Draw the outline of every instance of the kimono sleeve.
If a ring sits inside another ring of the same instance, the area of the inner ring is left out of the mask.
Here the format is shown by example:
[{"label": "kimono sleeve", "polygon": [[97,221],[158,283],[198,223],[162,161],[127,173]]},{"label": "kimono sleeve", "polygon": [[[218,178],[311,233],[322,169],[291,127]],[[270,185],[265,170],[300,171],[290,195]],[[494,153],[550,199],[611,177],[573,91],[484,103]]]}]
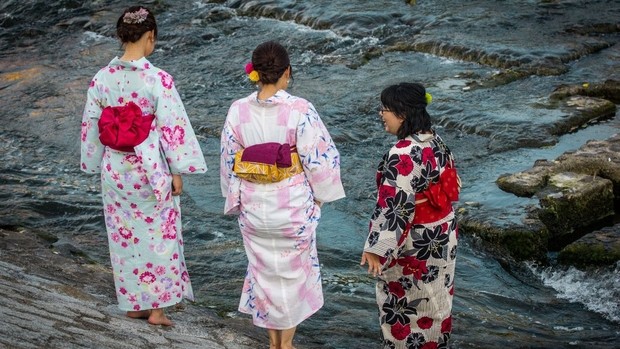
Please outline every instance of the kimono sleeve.
[{"label": "kimono sleeve", "polygon": [[385,155],[378,169],[377,192],[377,199],[374,211],[369,224],[369,234],[365,244],[364,251],[388,258],[396,252],[402,236],[413,218],[415,211],[415,193],[411,185],[413,177],[412,169],[414,163],[407,149],[403,152],[393,150]]},{"label": "kimono sleeve", "polygon": [[240,201],[240,187],[241,181],[236,175],[233,170],[235,155],[243,147],[236,134],[233,126],[230,120],[237,112],[236,102],[234,103],[229,110],[227,118],[222,131],[221,138],[220,174],[220,181],[222,196],[226,198],[224,212],[227,214],[236,213],[239,211]]},{"label": "kimono sleeve", "polygon": [[340,169],[340,155],[331,137],[317,112],[311,103],[308,103],[308,107],[304,114],[300,119],[300,123],[297,128],[297,135],[296,145],[304,170],[306,176],[312,189],[315,199],[321,202],[330,202],[345,197],[344,189],[341,182]]},{"label": "kimono sleeve", "polygon": [[158,72],[161,83],[155,83],[154,92],[156,99],[156,123],[160,136],[160,144],[172,174],[180,174],[203,173],[207,171],[207,166],[201,148],[191,124],[181,99],[174,85],[172,77],[162,70]]},{"label": "kimono sleeve", "polygon": [[100,142],[99,137],[98,121],[100,117],[102,109],[98,94],[99,82],[98,84],[96,75],[90,83],[87,95],[87,99],[82,118],[81,129],[81,171],[88,173],[100,173],[105,146]]}]

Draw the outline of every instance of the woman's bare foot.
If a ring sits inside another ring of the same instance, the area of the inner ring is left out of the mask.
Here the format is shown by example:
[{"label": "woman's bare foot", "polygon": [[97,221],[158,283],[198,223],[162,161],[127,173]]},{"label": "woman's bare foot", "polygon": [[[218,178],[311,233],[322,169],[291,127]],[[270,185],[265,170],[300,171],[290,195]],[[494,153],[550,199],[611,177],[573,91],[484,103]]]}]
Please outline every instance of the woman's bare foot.
[{"label": "woman's bare foot", "polygon": [[151,310],[144,310],[140,311],[127,311],[126,315],[131,318],[138,319],[148,319],[151,314]]},{"label": "woman's bare foot", "polygon": [[153,325],[172,326],[173,326],[173,324],[171,320],[167,318],[163,310],[164,309],[153,309],[151,312],[150,316],[148,318],[148,322]]}]

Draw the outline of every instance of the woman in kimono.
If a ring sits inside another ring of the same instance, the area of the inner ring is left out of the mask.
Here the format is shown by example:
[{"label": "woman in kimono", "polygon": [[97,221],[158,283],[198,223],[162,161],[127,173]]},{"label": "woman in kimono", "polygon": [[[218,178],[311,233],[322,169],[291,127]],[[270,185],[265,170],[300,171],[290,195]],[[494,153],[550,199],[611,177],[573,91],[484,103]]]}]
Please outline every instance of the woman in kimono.
[{"label": "woman in kimono", "polygon": [[[323,299],[315,232],[321,215],[321,204],[345,197],[340,177],[340,157],[336,147],[313,105],[305,99],[291,95],[285,91],[292,76],[292,70],[286,49],[276,42],[264,42],[253,51],[252,60],[246,67],[250,80],[258,84],[258,91],[234,102],[229,109],[221,137],[221,187],[225,202],[225,214],[239,213],[238,220],[248,261],[248,265],[238,311],[252,315],[254,325],[268,329],[271,349],[293,349],[293,337],[297,326],[323,306]],[[259,180],[247,177],[238,170],[239,161],[275,166],[285,174],[273,180]],[[244,152],[242,157],[234,158],[240,151]]]},{"label": "woman in kimono", "polygon": [[452,205],[458,198],[460,185],[452,154],[447,146],[431,127],[431,119],[425,108],[432,98],[421,84],[414,83],[403,83],[386,88],[382,93],[380,114],[386,131],[397,136],[398,141],[384,156],[379,165],[376,179],[378,188],[377,201],[370,221],[369,232],[362,256],[361,265],[368,263],[368,272],[377,277],[376,290],[376,299],[379,310],[383,344],[382,348],[401,349],[408,348],[448,348],[452,325],[451,310],[452,306],[457,238],[457,226]]},{"label": "woman in kimono", "polygon": [[117,21],[117,33],[124,47],[124,56],[115,58],[95,75],[90,84],[82,120],[81,143],[81,169],[88,173],[101,173],[102,195],[112,268],[119,308],[132,318],[145,318],[152,324],[169,326],[173,323],[165,316],[164,309],[185,299],[193,300],[192,289],[184,258],[179,196],[183,189],[182,174],[205,173],[206,166],[202,152],[171,76],[164,71],[152,65],[145,57],[153,52],[157,33],[157,26],[152,12],[143,7],[136,6],[126,9]]}]

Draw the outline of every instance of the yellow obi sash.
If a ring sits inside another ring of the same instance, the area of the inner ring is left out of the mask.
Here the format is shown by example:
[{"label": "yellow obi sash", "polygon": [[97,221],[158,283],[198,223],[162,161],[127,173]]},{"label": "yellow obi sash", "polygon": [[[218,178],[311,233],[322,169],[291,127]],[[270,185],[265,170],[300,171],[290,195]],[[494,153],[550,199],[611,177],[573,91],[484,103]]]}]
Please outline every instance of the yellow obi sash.
[{"label": "yellow obi sash", "polygon": [[255,183],[265,184],[278,182],[303,172],[303,168],[298,154],[295,147],[288,144],[272,143],[263,143],[244,148],[236,153],[233,170],[239,178]]}]

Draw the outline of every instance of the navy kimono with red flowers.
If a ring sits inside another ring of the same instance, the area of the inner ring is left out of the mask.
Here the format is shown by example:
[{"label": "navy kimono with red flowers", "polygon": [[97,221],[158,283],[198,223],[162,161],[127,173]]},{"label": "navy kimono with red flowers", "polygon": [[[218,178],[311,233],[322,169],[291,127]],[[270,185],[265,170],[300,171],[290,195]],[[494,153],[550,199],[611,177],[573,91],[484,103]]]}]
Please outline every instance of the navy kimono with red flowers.
[{"label": "navy kimono with red flowers", "polygon": [[452,326],[451,314],[457,241],[457,226],[451,202],[458,200],[460,181],[456,172],[452,154],[441,138],[434,134],[415,135],[399,140],[382,159],[377,172],[377,202],[370,221],[369,232],[364,251],[382,256],[383,270],[376,284],[376,298],[380,313],[380,321],[383,337],[383,348],[447,348]]}]

